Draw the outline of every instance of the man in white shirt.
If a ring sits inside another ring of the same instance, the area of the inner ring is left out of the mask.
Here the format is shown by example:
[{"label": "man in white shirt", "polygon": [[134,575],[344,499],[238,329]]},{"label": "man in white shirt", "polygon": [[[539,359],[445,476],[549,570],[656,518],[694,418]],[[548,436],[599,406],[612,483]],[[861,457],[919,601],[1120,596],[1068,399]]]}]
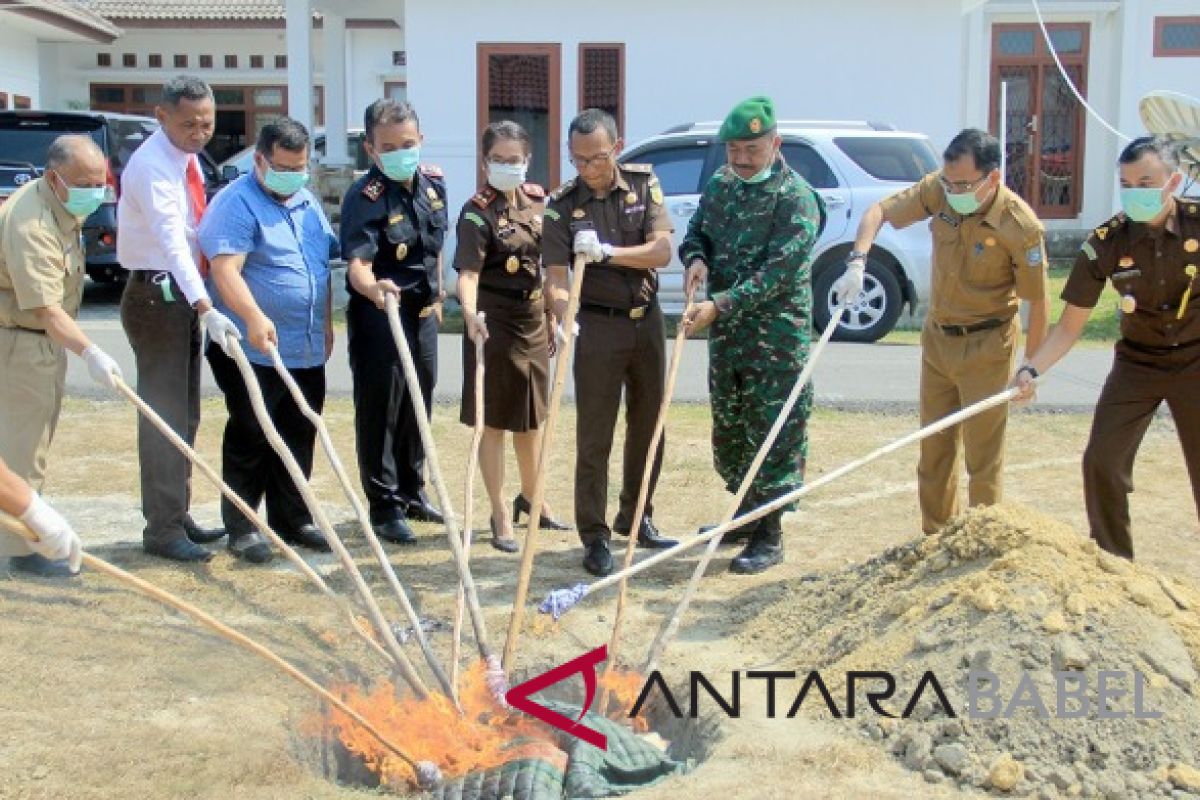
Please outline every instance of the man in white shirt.
[{"label": "man in white shirt", "polygon": [[[194,443],[200,420],[200,397],[202,328],[224,349],[227,335],[238,336],[234,323],[213,308],[204,284],[205,268],[195,231],[206,206],[203,177],[197,155],[214,135],[215,105],[211,87],[193,76],[179,76],[165,83],[156,115],[161,126],[133,155],[122,174],[118,213],[118,259],[131,272],[121,303],[121,320],[137,360],[137,391],[189,444]],[[191,464],[158,431],[140,418],[138,436],[143,517],[147,520],[143,538],[145,552],[180,561],[209,561],[213,553],[199,544],[218,540],[225,532],[200,530],[189,516]]]}]

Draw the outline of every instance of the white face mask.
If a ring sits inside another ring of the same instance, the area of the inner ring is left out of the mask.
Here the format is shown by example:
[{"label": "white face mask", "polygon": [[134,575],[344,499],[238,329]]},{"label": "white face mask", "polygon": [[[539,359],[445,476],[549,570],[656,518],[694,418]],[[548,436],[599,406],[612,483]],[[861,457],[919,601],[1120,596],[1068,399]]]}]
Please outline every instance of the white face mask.
[{"label": "white face mask", "polygon": [[487,162],[487,179],[490,186],[501,192],[508,192],[513,191],[525,182],[528,167],[527,163],[510,164]]}]

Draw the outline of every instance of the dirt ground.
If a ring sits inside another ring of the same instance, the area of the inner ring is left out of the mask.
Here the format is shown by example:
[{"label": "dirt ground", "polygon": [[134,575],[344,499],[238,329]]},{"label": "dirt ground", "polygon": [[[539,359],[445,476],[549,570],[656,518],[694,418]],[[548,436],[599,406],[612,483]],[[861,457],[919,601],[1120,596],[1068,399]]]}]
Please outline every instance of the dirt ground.
[{"label": "dirt ground", "polygon": [[[7,682],[0,707],[0,798],[351,798],[374,793],[336,786],[300,760],[294,728],[316,705],[306,692],[259,661],[169,611],[93,573],[70,585],[0,578],[0,672]],[[180,595],[263,641],[323,682],[342,675],[383,675],[380,661],[351,636],[331,604],[279,559],[267,568],[238,564],[222,550],[210,565],[186,568],[142,556],[133,410],[119,403],[75,401],[67,404],[52,455],[47,496],[74,521],[92,552]],[[730,607],[750,622],[803,584],[799,578],[861,562],[919,534],[914,481],[915,449],[893,455],[813,495],[800,511],[786,518],[787,564],[756,577],[732,576],[725,571],[732,550],[722,550],[662,668],[670,680],[683,680],[692,668],[715,674],[766,667],[806,671],[806,656],[786,630],[734,641]],[[959,792],[929,785],[844,721],[766,720],[759,688],[745,689],[743,718],[729,721],[713,757],[697,770],[642,793],[645,798],[951,797]],[[1172,422],[1162,418],[1152,426],[1139,456],[1132,504],[1139,560],[1190,586],[1200,585],[1196,515]],[[1008,499],[1085,530],[1078,463],[1091,417],[1019,412],[1010,425],[1007,477]],[[682,534],[721,515],[726,497],[710,466],[708,408],[680,405],[672,413],[654,520],[667,534]],[[589,597],[557,626],[533,613],[523,637],[518,667],[542,667],[560,663],[608,641],[615,593]],[[911,415],[819,412],[812,421],[811,478],[914,429]],[[420,545],[392,551],[398,571],[425,617],[451,619],[454,579],[441,530],[419,524]],[[623,653],[637,665],[695,562],[688,558],[649,571],[635,581]],[[480,543],[471,553],[493,645],[502,647],[519,561]],[[576,534],[543,533],[530,597],[584,580]],[[468,433],[449,406],[435,410],[435,433],[457,511],[462,499]],[[386,594],[331,472],[319,455],[314,483],[382,599]],[[574,414],[567,408],[559,432],[548,499],[558,515],[570,518]],[[350,402],[334,400],[326,415],[347,467],[354,471]],[[222,408],[206,403],[199,451],[218,464]],[[197,478],[195,514],[204,524],[217,522],[216,491]],[[311,558],[341,592],[349,588],[329,556]],[[486,528],[483,485],[476,485],[475,530]],[[444,654],[449,636],[435,632],[433,645]],[[510,457],[508,484],[515,495],[515,465]]]}]

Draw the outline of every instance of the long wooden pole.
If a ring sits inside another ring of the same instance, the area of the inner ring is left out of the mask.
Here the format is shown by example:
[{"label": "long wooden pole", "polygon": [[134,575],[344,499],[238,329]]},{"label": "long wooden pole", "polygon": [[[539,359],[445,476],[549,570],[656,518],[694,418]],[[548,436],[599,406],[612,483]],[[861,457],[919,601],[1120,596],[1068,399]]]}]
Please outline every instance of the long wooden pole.
[{"label": "long wooden pole", "polygon": [[345,467],[337,453],[327,426],[320,414],[316,413],[282,360],[277,348],[272,344],[268,351],[276,371],[287,388],[300,411],[315,428],[329,462],[346,496],[354,509],[360,529],[414,631],[416,638],[428,665],[445,692],[458,704],[456,684],[449,679],[434,653],[422,627],[420,619],[413,606],[370,522],[367,510],[355,491]]},{"label": "long wooden pole", "polygon": [[[519,576],[502,661],[505,669],[512,669],[521,631],[540,527],[541,511],[544,503],[549,464],[555,438],[555,429],[563,395],[575,337],[575,322],[580,303],[582,285],[587,263],[583,254],[576,254],[565,319],[561,323],[564,333],[564,341],[557,350],[554,379],[546,418],[544,424],[533,494],[529,499],[530,511]],[[548,336],[555,336],[555,331],[548,331]]]},{"label": "long wooden pole", "polygon": [[[485,415],[484,411],[485,343],[481,340],[474,342],[475,354],[474,387],[474,423],[467,465],[467,473],[465,482],[464,519],[462,535],[464,554],[469,564],[472,532],[475,476],[477,470],[480,446],[484,431]],[[459,679],[461,636],[464,620],[466,592],[463,583],[459,581],[457,589],[451,652],[451,679],[456,687]],[[485,323],[485,314],[478,314],[481,325]]]},{"label": "long wooden pole", "polygon": [[297,461],[280,435],[267,410],[258,380],[237,339],[230,337],[227,341],[228,353],[237,365],[247,389],[255,416],[272,449],[283,464],[305,503],[307,508],[344,568],[382,642],[394,659],[401,675],[421,699],[427,698],[429,691],[398,642],[376,599],[344,544],[338,536]]}]

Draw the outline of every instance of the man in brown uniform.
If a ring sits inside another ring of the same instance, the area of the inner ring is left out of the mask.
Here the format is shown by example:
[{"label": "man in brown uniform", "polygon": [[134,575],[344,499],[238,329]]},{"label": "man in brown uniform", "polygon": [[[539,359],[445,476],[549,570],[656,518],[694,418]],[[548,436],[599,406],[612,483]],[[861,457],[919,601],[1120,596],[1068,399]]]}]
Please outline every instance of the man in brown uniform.
[{"label": "man in brown uniform", "polygon": [[[87,136],[69,135],[57,138],[48,150],[46,174],[20,188],[0,209],[0,457],[37,492],[42,489],[50,444],[56,428],[64,392],[67,348],[84,358],[95,381],[109,389],[120,372],[115,363],[86,337],[75,322],[82,296],[85,265],[81,224],[108,197],[106,156]],[[0,555],[10,554],[13,569],[46,577],[66,577],[77,571],[65,560],[49,560],[18,538],[0,534]]]},{"label": "man in brown uniform", "polygon": [[1196,277],[1200,262],[1200,202],[1179,199],[1173,195],[1183,179],[1169,146],[1147,137],[1132,141],[1120,155],[1121,201],[1125,211],[1099,226],[1083,245],[1061,296],[1067,303],[1050,337],[1018,371],[1013,383],[1024,387],[1026,399],[1033,396],[1033,379],[1050,369],[1076,342],[1109,279],[1121,297],[1121,339],[1116,343],[1114,365],[1098,400],[1089,441],[1083,457],[1084,491],[1091,535],[1106,552],[1133,559],[1128,494],[1133,490],[1132,467],[1139,445],[1158,408],[1165,400],[1172,413],[1188,469],[1195,501],[1200,509],[1200,302]]},{"label": "man in brown uniform", "polygon": [[[672,227],[658,180],[649,165],[617,164],[622,143],[611,114],[588,108],[569,124],[570,159],[580,174],[553,193],[545,213],[543,254],[553,315],[562,320],[568,296],[568,270],[573,252],[584,255],[589,263],[583,281],[574,369],[577,410],[577,445],[575,483],[575,521],[587,553],[582,566],[594,575],[606,575],[613,569],[606,512],[608,462],[623,388],[626,394],[626,434],[620,507],[612,529],[628,535],[655,424],[665,388],[665,324],[656,299],[658,280],[654,271],[670,263]],[[652,505],[648,498],[645,517],[637,533],[639,546],[659,548],[672,546],[676,541],[660,536],[651,521]],[[651,498],[661,465],[662,442],[654,456],[650,488]]]},{"label": "man in brown uniform", "polygon": [[[982,131],[969,128],[956,135],[944,153],[944,169],[869,208],[861,222],[847,268],[834,291],[855,298],[861,290],[866,255],[884,221],[899,229],[929,218],[933,241],[930,307],[921,336],[923,350],[920,389],[920,424],[926,425],[1005,388],[1013,368],[1020,327],[1019,300],[1030,303],[1025,355],[1034,353],[1046,337],[1048,322],[1045,251],[1042,226],[1028,205],[1000,182],[998,140]],[[964,444],[970,506],[995,504],[1001,500],[1007,406],[1000,406],[921,442],[918,482],[923,531],[933,534],[958,512],[959,440]]]}]

